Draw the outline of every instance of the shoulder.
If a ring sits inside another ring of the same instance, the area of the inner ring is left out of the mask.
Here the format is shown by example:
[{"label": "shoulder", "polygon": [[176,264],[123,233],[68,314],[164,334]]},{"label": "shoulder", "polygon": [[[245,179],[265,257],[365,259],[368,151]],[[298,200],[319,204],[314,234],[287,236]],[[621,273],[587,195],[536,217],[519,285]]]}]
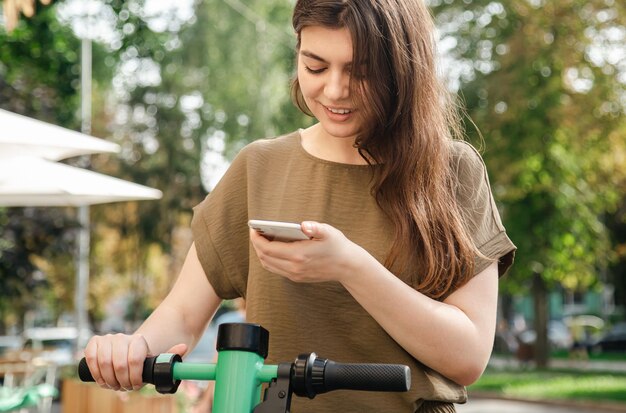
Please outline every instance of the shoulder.
[{"label": "shoulder", "polygon": [[466,141],[458,140],[449,141],[451,146],[450,153],[451,167],[459,182],[464,182],[473,181],[478,183],[487,178],[486,167],[482,158],[476,148]]},{"label": "shoulder", "polygon": [[299,144],[299,132],[294,132],[276,137],[259,139],[252,141],[239,150],[235,157],[233,158],[227,173],[231,173],[246,174],[245,170],[252,174],[260,168],[266,169],[277,164],[278,161],[283,160],[290,156],[296,149]]},{"label": "shoulder", "polygon": [[468,142],[460,140],[450,140],[450,150],[452,163],[458,167],[472,167],[482,169],[484,168],[484,163],[477,149]]},{"label": "shoulder", "polygon": [[478,151],[469,143],[461,140],[455,140],[451,142],[451,166],[453,183],[458,201],[462,205],[470,204],[482,199],[486,202],[490,195],[490,185],[486,167],[482,158]]},{"label": "shoulder", "polygon": [[249,159],[254,159],[258,157],[273,157],[282,155],[287,152],[293,151],[299,143],[299,131],[295,131],[290,133],[276,137],[259,139],[248,144],[239,152],[238,157],[243,156]]}]

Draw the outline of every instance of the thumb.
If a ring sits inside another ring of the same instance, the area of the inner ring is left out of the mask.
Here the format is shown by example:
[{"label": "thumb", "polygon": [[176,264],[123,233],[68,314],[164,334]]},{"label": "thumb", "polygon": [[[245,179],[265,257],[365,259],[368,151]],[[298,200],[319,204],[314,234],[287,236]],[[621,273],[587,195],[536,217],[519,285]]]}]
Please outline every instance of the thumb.
[{"label": "thumb", "polygon": [[181,357],[184,356],[188,349],[187,345],[183,343],[182,343],[175,345],[168,350],[167,353],[174,353],[180,355]]},{"label": "thumb", "polygon": [[311,221],[303,221],[301,225],[302,230],[308,237],[316,239],[324,239],[327,235],[327,231],[324,225],[317,222]]}]

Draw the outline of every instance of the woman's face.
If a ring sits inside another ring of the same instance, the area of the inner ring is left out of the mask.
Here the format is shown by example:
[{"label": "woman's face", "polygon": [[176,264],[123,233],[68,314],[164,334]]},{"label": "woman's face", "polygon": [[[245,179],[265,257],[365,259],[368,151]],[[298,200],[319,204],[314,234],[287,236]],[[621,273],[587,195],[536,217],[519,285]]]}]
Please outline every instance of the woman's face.
[{"label": "woman's face", "polygon": [[307,26],[300,32],[300,48],[298,58],[298,79],[303,98],[311,112],[320,123],[324,132],[332,137],[354,139],[359,132],[363,123],[362,114],[350,89],[350,81],[352,65],[352,42],[350,33],[346,28],[338,29],[331,29],[320,26]]}]

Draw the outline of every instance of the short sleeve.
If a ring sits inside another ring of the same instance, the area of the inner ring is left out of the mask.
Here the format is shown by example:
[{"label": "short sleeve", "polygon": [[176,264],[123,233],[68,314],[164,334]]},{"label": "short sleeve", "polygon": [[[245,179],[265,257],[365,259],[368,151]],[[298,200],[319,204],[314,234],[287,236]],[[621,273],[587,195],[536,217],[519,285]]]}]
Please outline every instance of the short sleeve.
[{"label": "short sleeve", "polygon": [[246,147],[236,157],[223,177],[210,194],[199,204],[195,207],[191,226],[195,245],[200,263],[210,283],[220,297],[226,299],[245,297],[248,271],[249,237],[247,223],[248,216],[247,205],[247,184]]},{"label": "short sleeve", "polygon": [[458,180],[458,184],[456,194],[458,203],[461,209],[466,229],[478,250],[484,257],[477,256],[475,260],[475,274],[479,273],[488,267],[492,260],[497,260],[498,264],[499,275],[502,276],[508,269],[512,265],[516,248],[507,235],[491,191],[488,175],[484,162],[478,153],[470,144],[460,141],[454,141],[454,158]]}]

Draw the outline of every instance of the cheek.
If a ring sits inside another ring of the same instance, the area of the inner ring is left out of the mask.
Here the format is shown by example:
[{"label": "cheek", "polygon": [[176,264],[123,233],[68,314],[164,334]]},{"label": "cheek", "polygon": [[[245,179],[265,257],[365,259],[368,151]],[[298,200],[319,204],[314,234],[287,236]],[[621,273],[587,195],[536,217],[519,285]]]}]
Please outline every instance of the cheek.
[{"label": "cheek", "polygon": [[319,89],[319,84],[318,86],[319,81],[312,76],[303,69],[298,69],[298,79],[300,87],[302,93],[305,98],[309,98],[317,94],[317,90]]}]

